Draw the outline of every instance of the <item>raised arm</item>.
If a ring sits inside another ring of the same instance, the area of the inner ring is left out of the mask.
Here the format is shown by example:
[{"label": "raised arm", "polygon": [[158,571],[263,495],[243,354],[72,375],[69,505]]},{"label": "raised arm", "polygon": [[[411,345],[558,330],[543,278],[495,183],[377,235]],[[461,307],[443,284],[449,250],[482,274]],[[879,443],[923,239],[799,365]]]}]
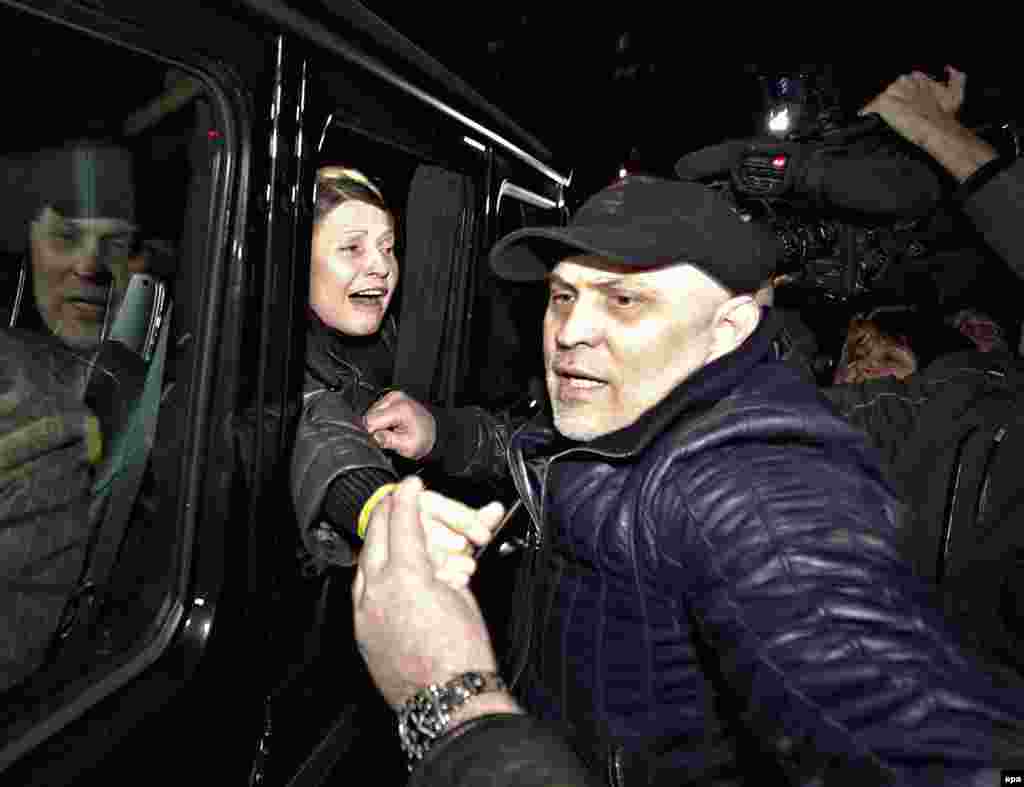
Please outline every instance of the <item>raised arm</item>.
[{"label": "raised arm", "polygon": [[877,113],[898,133],[930,155],[960,184],[958,195],[964,209],[991,247],[1020,276],[1024,277],[1024,234],[1019,230],[1020,206],[1024,204],[1024,160],[1001,159],[996,149],[959,121],[958,113],[965,97],[967,75],[947,65],[947,82],[943,84],[919,72],[899,77],[863,109],[861,113]]}]

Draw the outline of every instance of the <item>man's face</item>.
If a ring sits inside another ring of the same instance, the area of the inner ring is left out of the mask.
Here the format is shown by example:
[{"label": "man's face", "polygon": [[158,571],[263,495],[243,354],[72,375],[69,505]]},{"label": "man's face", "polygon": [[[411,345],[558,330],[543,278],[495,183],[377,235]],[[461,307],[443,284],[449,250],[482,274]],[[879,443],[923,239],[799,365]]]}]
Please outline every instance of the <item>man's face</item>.
[{"label": "man's face", "polygon": [[31,265],[36,305],[49,330],[69,344],[84,348],[92,347],[101,339],[112,287],[118,292],[123,290],[131,273],[141,271],[144,266],[143,257],[135,256],[134,225],[119,219],[67,219],[47,206],[31,227]]},{"label": "man's face", "polygon": [[676,386],[716,356],[714,329],[717,309],[730,299],[729,293],[695,267],[681,264],[637,271],[589,254],[563,259],[549,275],[549,301],[544,320],[544,350],[547,388],[553,407],[555,427],[564,437],[585,442],[629,425],[664,398]]}]

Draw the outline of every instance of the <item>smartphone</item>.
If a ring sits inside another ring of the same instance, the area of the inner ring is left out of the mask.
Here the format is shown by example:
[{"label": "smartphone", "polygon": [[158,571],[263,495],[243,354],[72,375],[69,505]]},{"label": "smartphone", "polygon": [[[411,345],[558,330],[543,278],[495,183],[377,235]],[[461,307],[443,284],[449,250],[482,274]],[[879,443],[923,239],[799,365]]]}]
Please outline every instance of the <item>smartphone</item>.
[{"label": "smartphone", "polygon": [[[473,555],[474,560],[479,560],[488,549],[498,541],[498,537],[503,528],[512,520],[522,506],[522,499],[515,501],[508,510],[498,524],[493,532],[492,538],[484,545],[476,549]],[[507,549],[503,543],[499,550],[499,554],[504,555],[516,550],[515,548]]]},{"label": "smartphone", "polygon": [[139,355],[147,364],[154,352],[164,317],[166,298],[166,285],[157,277],[144,273],[136,273],[132,275],[109,329],[106,339],[118,342]]}]

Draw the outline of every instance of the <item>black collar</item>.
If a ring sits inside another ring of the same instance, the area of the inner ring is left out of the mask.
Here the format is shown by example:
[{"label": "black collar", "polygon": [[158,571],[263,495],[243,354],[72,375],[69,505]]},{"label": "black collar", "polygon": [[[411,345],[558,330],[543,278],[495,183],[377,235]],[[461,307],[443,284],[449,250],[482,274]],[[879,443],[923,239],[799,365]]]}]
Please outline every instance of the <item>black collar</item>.
[{"label": "black collar", "polygon": [[328,326],[310,309],[308,315],[308,329],[306,353],[306,365],[308,373],[330,388],[341,388],[344,379],[353,375],[366,377],[370,383],[380,388],[386,388],[391,384],[394,362],[394,349],[397,331],[393,318],[390,314],[386,316],[379,332],[370,337],[354,337],[343,334]]}]

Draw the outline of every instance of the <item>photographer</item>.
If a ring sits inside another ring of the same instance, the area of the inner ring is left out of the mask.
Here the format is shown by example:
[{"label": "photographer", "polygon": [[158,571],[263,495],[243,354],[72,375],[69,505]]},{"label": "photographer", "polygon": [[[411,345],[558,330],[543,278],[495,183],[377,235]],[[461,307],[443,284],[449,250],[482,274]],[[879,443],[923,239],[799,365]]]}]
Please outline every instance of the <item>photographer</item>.
[{"label": "photographer", "polygon": [[895,131],[935,159],[960,184],[957,193],[965,212],[982,234],[992,249],[1000,255],[1018,275],[1024,278],[1024,239],[1014,222],[1018,220],[1018,206],[1024,203],[1024,162],[1000,157],[995,148],[960,123],[957,116],[965,98],[966,74],[946,65],[948,81],[945,85],[918,71],[902,76],[861,110],[861,114],[877,113]]}]

